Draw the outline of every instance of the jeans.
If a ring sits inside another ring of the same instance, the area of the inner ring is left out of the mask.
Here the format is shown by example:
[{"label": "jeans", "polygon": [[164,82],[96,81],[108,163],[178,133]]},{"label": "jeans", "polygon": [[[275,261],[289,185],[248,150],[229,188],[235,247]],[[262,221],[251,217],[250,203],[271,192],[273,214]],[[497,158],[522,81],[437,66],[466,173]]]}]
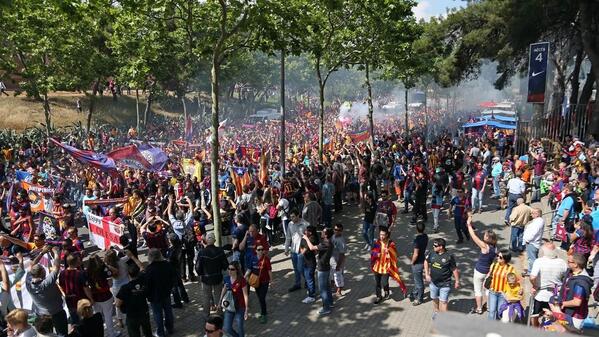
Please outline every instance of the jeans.
[{"label": "jeans", "polygon": [[537,258],[538,256],[539,248],[535,247],[533,244],[529,243],[527,244],[526,245],[526,249],[528,264],[528,272],[530,273],[531,269],[532,271],[532,266],[534,262]]},{"label": "jeans", "polygon": [[386,292],[384,293],[389,293],[389,276],[388,274],[384,274],[374,273],[376,283],[376,287],[375,292],[377,297],[382,297],[382,289]]},{"label": "jeans", "polygon": [[[149,314],[147,311],[143,317],[131,317],[131,315],[127,315],[126,320],[126,324],[128,335],[130,337],[141,337],[143,332],[144,337],[152,337],[152,332]],[[140,333],[140,328],[141,330],[142,333]]]},{"label": "jeans", "polygon": [[362,234],[365,241],[371,248],[373,244],[373,239],[374,229],[374,225],[365,221],[363,223],[363,229]]},{"label": "jeans", "polygon": [[327,228],[332,228],[332,211],[333,205],[331,205],[323,204],[322,211],[322,215],[324,226]]},{"label": "jeans", "polygon": [[291,258],[294,271],[295,281],[294,286],[297,287],[301,287],[301,278],[303,274],[304,270],[303,261],[303,255],[301,254],[291,252]]},{"label": "jeans", "polygon": [[505,216],[505,222],[506,220],[509,224],[510,218],[510,216],[513,209],[516,205],[517,201],[517,199],[521,197],[521,195],[519,194],[515,194],[509,193],[508,196],[508,204]]},{"label": "jeans", "polygon": [[411,266],[414,282],[414,288],[412,292],[413,297],[414,296],[415,300],[422,302],[423,300],[424,289],[423,274],[424,264],[415,264]]},{"label": "jeans", "polygon": [[467,229],[466,227],[465,220],[463,217],[454,215],[454,226],[457,233],[458,239],[460,241],[464,240],[464,236],[469,239],[469,234]]},{"label": "jeans", "polygon": [[410,204],[414,205],[414,201],[412,199],[412,191],[406,190],[404,192],[404,200],[405,210],[407,213],[409,205]]},{"label": "jeans", "polygon": [[184,285],[181,278],[177,276],[177,281],[173,287],[172,290],[173,300],[176,306],[181,305],[182,305],[181,300],[182,300],[187,303],[189,302],[189,298]]},{"label": "jeans", "polygon": [[317,274],[318,279],[318,283],[320,294],[322,300],[323,310],[326,311],[330,310],[333,301],[332,298],[331,286],[329,278],[330,276],[330,270],[328,271],[318,271]]},{"label": "jeans", "polygon": [[218,301],[221,295],[223,284],[221,280],[221,283],[214,285],[210,285],[202,282],[203,309],[206,319],[210,314],[210,307],[213,305],[218,305]]},{"label": "jeans", "polygon": [[[223,330],[228,334],[234,337],[245,337],[244,328],[244,319],[245,309],[237,309],[235,312],[225,311],[224,316]],[[237,327],[238,331],[233,330],[233,324],[235,320],[237,323]]]},{"label": "jeans", "polygon": [[510,249],[516,251],[522,251],[524,250],[523,243],[523,236],[524,228],[515,226],[514,226],[512,227],[511,228],[510,245]]},{"label": "jeans", "polygon": [[258,298],[260,305],[261,316],[262,315],[267,315],[266,296],[268,291],[269,285],[269,283],[260,283],[259,287],[254,290],[256,290],[256,294]]},{"label": "jeans", "polygon": [[307,286],[308,296],[314,298],[315,298],[316,294],[315,285],[315,266],[311,267],[308,267],[304,266],[303,270],[304,276]]},{"label": "jeans", "polygon": [[495,197],[500,197],[500,175],[493,177],[493,193]]},{"label": "jeans", "polygon": [[473,187],[471,191],[472,193],[471,203],[473,212],[475,209],[482,210],[483,200],[483,189],[479,190]]},{"label": "jeans", "polygon": [[163,299],[157,300],[153,302],[150,302],[155,324],[157,330],[156,332],[159,337],[165,337],[165,329],[170,332],[174,330],[174,318],[171,303],[169,297]]},{"label": "jeans", "polygon": [[[52,321],[55,329],[58,334],[61,335],[67,336],[68,332],[68,325],[66,313],[64,310],[62,310],[52,315]],[[111,337],[110,334],[109,337]]]},{"label": "jeans", "polygon": [[502,304],[505,300],[502,294],[502,293],[489,290],[487,305],[488,303],[488,318],[492,320],[496,320],[498,317],[498,310],[501,306]]},{"label": "jeans", "polygon": [[534,176],[532,182],[533,187],[532,190],[532,194],[531,201],[533,202],[537,202],[541,200],[541,195],[540,184],[542,176]]},{"label": "jeans", "polygon": [[194,267],[195,245],[191,242],[185,242],[183,246],[183,251],[181,257],[180,265],[181,275],[182,278],[190,278],[190,279],[194,277]]},{"label": "jeans", "polygon": [[100,312],[103,317],[104,323],[106,327],[106,336],[113,337],[116,333],[114,329],[114,325],[112,317],[113,313],[114,302],[112,296],[109,300],[102,302],[95,302],[93,307],[96,312]]}]

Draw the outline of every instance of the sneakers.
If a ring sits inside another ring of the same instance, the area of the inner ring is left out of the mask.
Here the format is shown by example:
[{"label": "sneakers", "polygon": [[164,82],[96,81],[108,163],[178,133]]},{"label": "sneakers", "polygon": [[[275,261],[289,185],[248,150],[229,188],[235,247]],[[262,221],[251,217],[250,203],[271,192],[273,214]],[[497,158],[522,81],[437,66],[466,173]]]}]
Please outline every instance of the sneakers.
[{"label": "sneakers", "polygon": [[297,290],[301,289],[301,286],[295,285],[287,290],[289,291],[287,292],[293,292]]},{"label": "sneakers", "polygon": [[302,299],[302,303],[308,304],[312,303],[316,301],[314,297],[311,297],[310,296],[306,297],[303,301]]},{"label": "sneakers", "polygon": [[390,297],[390,290],[389,292],[385,292],[384,295],[384,299],[389,299]]},{"label": "sneakers", "polygon": [[322,309],[317,313],[321,316],[327,315],[331,313],[332,312],[329,308],[329,310]]},{"label": "sneakers", "polygon": [[433,230],[435,234],[438,233],[439,233],[439,228],[437,227],[436,226]]},{"label": "sneakers", "polygon": [[421,301],[420,300],[416,300],[412,302],[413,307],[414,306],[417,306],[421,304]]},{"label": "sneakers", "polygon": [[379,296],[378,295],[374,301],[374,304],[380,304],[383,300],[383,298]]},{"label": "sneakers", "polygon": [[266,324],[267,322],[267,316],[265,315],[260,315],[259,320],[260,323],[262,324]]},{"label": "sneakers", "polygon": [[368,250],[367,251],[371,249],[370,247],[371,246],[367,244],[364,246],[364,250]]}]

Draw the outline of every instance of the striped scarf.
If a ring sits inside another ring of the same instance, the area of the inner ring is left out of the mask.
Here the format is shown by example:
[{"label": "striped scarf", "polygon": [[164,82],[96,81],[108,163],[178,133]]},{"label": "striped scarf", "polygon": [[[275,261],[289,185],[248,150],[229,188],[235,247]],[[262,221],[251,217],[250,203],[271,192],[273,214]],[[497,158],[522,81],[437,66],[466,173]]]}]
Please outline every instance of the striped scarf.
[{"label": "striped scarf", "polygon": [[387,274],[397,281],[401,290],[405,296],[407,289],[400,276],[397,264],[397,253],[395,243],[391,240],[386,243],[376,240],[371,251],[371,268],[373,272],[380,274]]}]

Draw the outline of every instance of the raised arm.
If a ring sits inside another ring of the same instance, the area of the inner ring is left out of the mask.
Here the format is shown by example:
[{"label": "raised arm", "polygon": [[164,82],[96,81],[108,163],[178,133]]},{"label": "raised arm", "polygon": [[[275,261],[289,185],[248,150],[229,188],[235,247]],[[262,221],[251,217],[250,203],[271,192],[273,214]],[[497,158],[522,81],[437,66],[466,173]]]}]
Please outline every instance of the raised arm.
[{"label": "raised arm", "polygon": [[473,241],[481,250],[486,251],[489,249],[488,245],[478,237],[473,227],[472,226],[472,215],[469,211],[468,215],[467,224],[468,231]]}]

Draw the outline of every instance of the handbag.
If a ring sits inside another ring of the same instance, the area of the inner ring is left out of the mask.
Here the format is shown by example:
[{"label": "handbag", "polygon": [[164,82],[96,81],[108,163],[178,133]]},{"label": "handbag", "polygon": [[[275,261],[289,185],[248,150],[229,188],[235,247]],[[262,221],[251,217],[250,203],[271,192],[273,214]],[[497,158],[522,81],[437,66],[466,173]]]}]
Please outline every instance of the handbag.
[{"label": "handbag", "polygon": [[490,289],[493,279],[493,272],[495,268],[495,263],[493,263],[489,272],[486,276],[483,282],[483,287],[488,290]]},{"label": "handbag", "polygon": [[563,242],[567,242],[568,240],[568,234],[564,224],[560,223],[558,223],[556,229],[555,238],[559,241]]},{"label": "handbag", "polygon": [[248,277],[247,281],[250,286],[254,288],[258,288],[260,285],[260,275],[262,267],[260,266],[258,271],[258,275],[252,272],[251,271]]},{"label": "handbag", "polygon": [[223,297],[221,303],[221,307],[226,311],[230,312],[234,312],[236,311],[234,298],[233,295],[230,284],[226,281],[226,287],[227,289],[224,296]]}]

